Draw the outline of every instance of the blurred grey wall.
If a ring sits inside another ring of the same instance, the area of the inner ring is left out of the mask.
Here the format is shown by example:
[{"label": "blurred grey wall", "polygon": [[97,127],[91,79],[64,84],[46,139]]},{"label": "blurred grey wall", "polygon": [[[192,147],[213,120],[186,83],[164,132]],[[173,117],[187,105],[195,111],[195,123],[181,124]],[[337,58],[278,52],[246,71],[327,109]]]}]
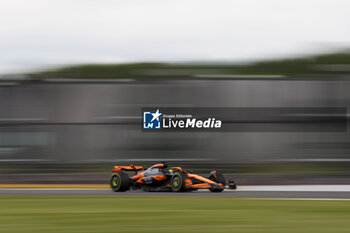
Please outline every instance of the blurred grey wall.
[{"label": "blurred grey wall", "polygon": [[304,107],[348,107],[350,103],[350,80],[342,79],[333,80],[301,79],[271,79],[258,80],[199,80],[156,82],[73,82],[63,81],[23,83],[8,85],[0,84],[0,161],[90,162],[109,162],[126,159],[138,160],[157,159],[191,160],[206,159],[224,162],[262,162],[267,161],[315,159],[337,159],[350,158],[350,138],[348,133],[278,133],[274,132],[258,133],[142,133],[140,124],[142,107]]}]

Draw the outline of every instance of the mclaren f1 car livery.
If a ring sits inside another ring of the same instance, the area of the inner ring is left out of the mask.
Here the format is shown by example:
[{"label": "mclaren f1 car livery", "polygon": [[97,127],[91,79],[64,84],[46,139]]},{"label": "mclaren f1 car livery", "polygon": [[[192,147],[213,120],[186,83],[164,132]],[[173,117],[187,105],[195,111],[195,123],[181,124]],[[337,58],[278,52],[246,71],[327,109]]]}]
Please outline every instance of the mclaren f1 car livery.
[{"label": "mclaren f1 car livery", "polygon": [[[168,167],[166,163],[160,163],[152,166],[145,170],[142,166],[136,166],[132,165],[128,166],[114,166],[110,184],[113,191],[118,192],[123,192],[132,188],[133,190],[138,189],[142,189],[145,191],[170,191],[177,192],[194,191],[200,189],[208,189],[213,192],[221,192],[225,189],[226,183],[225,176],[221,173],[216,171],[212,171],[207,178],[184,170],[180,167]],[[229,182],[229,188],[236,189],[235,183],[231,180]],[[128,175],[127,171],[132,171],[136,173],[132,176]]]}]

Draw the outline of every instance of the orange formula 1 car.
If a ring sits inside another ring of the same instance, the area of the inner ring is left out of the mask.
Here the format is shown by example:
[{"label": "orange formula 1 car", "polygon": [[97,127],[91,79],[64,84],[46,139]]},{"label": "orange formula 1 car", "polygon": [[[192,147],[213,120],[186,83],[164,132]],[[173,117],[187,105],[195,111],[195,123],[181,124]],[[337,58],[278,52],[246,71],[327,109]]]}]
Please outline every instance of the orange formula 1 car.
[{"label": "orange formula 1 car", "polygon": [[[130,188],[135,189],[142,189],[145,191],[171,191],[176,192],[193,191],[199,189],[208,189],[213,192],[221,192],[225,189],[226,181],[224,176],[221,172],[212,171],[208,178],[191,173],[184,170],[180,167],[168,167],[166,163],[163,162],[152,166],[146,170],[141,166],[136,166],[132,165],[128,166],[114,166],[110,184],[113,191],[118,192],[128,191]],[[229,188],[236,189],[235,183],[231,180],[229,182]],[[125,171],[134,171],[135,175],[130,177]]]}]

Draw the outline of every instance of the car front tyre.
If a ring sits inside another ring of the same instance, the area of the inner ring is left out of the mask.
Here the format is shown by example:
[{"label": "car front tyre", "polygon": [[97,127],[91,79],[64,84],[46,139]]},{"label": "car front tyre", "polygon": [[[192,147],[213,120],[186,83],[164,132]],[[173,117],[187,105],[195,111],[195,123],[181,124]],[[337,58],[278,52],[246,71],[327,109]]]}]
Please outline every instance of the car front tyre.
[{"label": "car front tyre", "polygon": [[185,185],[186,175],[182,172],[178,172],[174,173],[171,179],[171,190],[174,192],[184,192],[185,190]]}]

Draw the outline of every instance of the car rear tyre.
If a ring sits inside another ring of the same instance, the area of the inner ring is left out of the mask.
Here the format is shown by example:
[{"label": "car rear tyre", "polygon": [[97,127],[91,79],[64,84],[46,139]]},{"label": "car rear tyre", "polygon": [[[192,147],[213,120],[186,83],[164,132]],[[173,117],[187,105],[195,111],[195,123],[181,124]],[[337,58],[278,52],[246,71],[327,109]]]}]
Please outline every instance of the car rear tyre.
[{"label": "car rear tyre", "polygon": [[117,172],[112,175],[110,183],[111,187],[114,192],[123,192],[128,190],[130,186],[130,181],[129,177],[126,173],[122,172]]},{"label": "car rear tyre", "polygon": [[209,178],[211,180],[215,182],[223,185],[223,187],[216,187],[214,188],[215,187],[208,189],[212,192],[221,192],[223,191],[226,184],[226,180],[223,174],[219,172],[215,171],[214,171],[210,173]]},{"label": "car rear tyre", "polygon": [[185,173],[181,172],[177,172],[175,173],[174,173],[171,179],[171,190],[174,192],[184,192],[185,190],[185,181],[187,177]]}]

